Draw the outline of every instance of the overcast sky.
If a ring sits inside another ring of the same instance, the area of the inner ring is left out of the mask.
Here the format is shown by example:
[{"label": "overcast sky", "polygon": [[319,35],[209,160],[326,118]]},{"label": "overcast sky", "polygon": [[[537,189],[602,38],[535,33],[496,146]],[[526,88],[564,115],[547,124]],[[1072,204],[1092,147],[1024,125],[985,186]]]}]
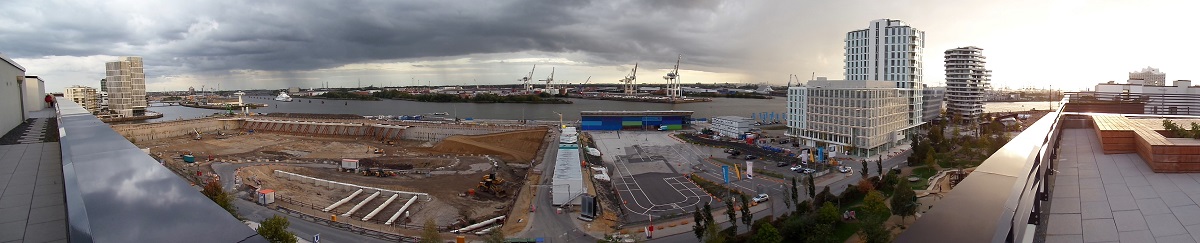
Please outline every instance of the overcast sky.
[{"label": "overcast sky", "polygon": [[361,0],[327,1],[305,0],[271,1],[98,1],[7,0],[0,9],[0,52],[28,68],[27,75],[41,75],[52,93],[71,85],[97,86],[104,73],[104,62],[128,55],[144,57],[148,89],[154,91],[220,86],[224,90],[320,86],[327,81],[332,87],[416,85],[513,84],[537,63],[535,79],[545,79],[553,66],[558,81],[573,83],[586,81],[612,83],[627,74],[635,62],[640,63],[639,82],[664,83],[662,77],[680,54],[683,83],[732,82],[786,84],[790,73],[807,80],[813,75],[842,79],[844,33],[866,27],[871,19],[898,19],[926,32],[925,83],[938,87],[944,82],[942,51],[959,46],[983,47],[995,87],[1045,87],[1079,89],[1110,80],[1125,80],[1128,72],[1154,65],[1167,73],[1169,79],[1200,79],[1194,15],[1200,1],[1009,0],[1001,1],[916,0],[876,1],[666,1],[421,1]]}]

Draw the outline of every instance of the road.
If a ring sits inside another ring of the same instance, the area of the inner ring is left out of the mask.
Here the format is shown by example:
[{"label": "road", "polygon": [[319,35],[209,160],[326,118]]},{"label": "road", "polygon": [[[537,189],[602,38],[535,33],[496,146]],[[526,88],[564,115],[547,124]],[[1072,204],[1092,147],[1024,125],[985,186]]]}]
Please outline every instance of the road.
[{"label": "road", "polygon": [[[533,202],[536,206],[526,230],[516,236],[509,236],[519,238],[542,238],[546,242],[596,242],[597,239],[578,230],[571,213],[556,214],[555,208],[552,203],[550,191],[545,187],[539,187]],[[554,171],[553,166],[557,158],[558,148],[557,143],[552,143],[547,149],[541,165],[542,174],[538,185],[547,185],[551,183]],[[557,141],[558,135],[556,130],[549,135]]]},{"label": "road", "polygon": [[313,235],[319,233],[321,236],[321,242],[389,242],[376,238],[360,235],[308,221],[275,211],[245,200],[236,199],[233,204],[237,206],[239,214],[247,220],[257,222],[261,222],[274,215],[280,215],[286,217],[290,223],[288,230],[292,232],[299,238],[311,241]]},{"label": "road", "polygon": [[[245,200],[235,199],[233,204],[237,207],[239,214],[247,220],[261,223],[264,220],[274,215],[280,215],[286,217],[290,224],[288,230],[294,233],[297,237],[311,241],[313,234],[321,234],[321,242],[389,242],[380,239],[357,234],[294,217],[262,206]],[[212,166],[214,170],[222,178],[221,183],[227,191],[234,191],[234,174],[237,169],[242,167],[266,164],[272,163],[242,163],[238,164],[218,163],[214,163]],[[325,167],[332,168],[336,165],[320,164],[296,164],[297,166],[316,167]]]}]

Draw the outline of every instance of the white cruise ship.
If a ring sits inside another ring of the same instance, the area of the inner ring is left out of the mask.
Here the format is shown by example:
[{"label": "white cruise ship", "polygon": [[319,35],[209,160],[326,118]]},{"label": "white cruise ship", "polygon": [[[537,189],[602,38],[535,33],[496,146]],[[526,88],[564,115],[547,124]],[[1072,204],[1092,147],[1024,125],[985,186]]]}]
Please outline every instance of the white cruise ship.
[{"label": "white cruise ship", "polygon": [[286,92],[282,92],[274,99],[277,101],[287,102],[291,102],[292,100],[292,99]]}]

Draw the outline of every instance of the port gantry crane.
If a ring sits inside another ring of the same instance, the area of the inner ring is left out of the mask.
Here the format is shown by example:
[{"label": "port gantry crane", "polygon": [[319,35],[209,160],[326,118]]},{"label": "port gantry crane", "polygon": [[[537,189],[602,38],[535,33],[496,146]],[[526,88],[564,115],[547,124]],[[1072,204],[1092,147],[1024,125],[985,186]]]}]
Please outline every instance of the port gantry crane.
[{"label": "port gantry crane", "polygon": [[636,73],[638,65],[636,62],[632,70],[631,74],[619,81],[624,84],[624,94],[629,95],[635,95],[637,87],[636,80]]},{"label": "port gantry crane", "polygon": [[576,93],[583,94],[584,90],[584,88],[590,81],[591,76],[589,76],[585,82],[584,82],[578,86],[577,87],[575,91]]},{"label": "port gantry crane", "polygon": [[528,92],[532,90],[532,86],[530,83],[533,74],[536,69],[536,63],[531,70],[525,77],[524,77],[517,80],[523,82],[523,89]]},{"label": "port gantry crane", "polygon": [[552,89],[552,83],[554,80],[554,74],[555,72],[553,66],[552,68],[552,72],[548,78],[546,79],[540,80],[538,81],[542,81],[546,82],[545,89]]},{"label": "port gantry crane", "polygon": [[663,77],[667,82],[667,95],[670,100],[675,101],[682,98],[682,92],[679,74],[679,66],[681,58],[681,53],[677,59],[676,63],[673,70]]}]

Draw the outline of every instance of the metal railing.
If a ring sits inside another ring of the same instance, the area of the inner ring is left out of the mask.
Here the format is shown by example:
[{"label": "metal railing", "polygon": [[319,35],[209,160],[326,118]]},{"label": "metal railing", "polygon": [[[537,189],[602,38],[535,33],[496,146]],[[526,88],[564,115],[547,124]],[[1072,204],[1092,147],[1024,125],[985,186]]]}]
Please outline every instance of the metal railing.
[{"label": "metal railing", "polygon": [[195,187],[160,164],[81,106],[67,99],[60,98],[56,107],[59,129],[69,240],[73,242],[267,242],[261,236],[198,191]]},{"label": "metal railing", "polygon": [[906,230],[897,237],[896,242],[1026,242],[1032,240],[1043,209],[1042,204],[1048,197],[1045,183],[1050,177],[1048,171],[1057,155],[1064,111],[1070,99],[1066,98],[1058,110],[1049,113],[1017,136],[988,158],[972,173]]}]

